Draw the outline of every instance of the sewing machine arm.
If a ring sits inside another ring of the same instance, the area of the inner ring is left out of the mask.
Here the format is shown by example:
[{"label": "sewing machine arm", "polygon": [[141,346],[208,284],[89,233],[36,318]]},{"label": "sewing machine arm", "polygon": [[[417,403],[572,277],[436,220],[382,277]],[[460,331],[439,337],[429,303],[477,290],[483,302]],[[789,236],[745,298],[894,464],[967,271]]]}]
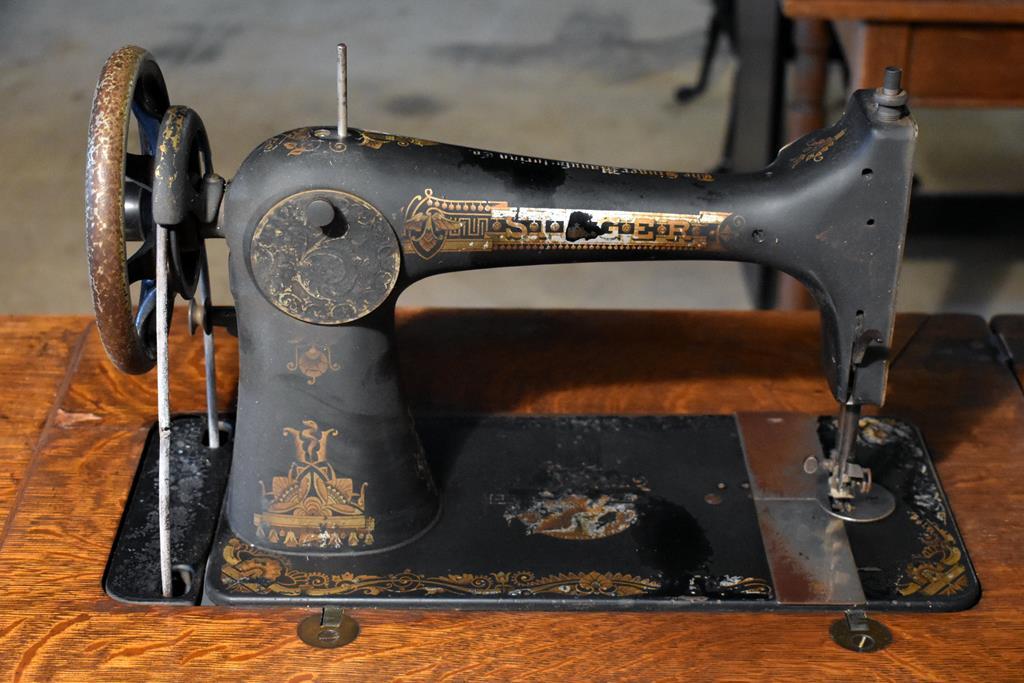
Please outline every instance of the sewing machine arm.
[{"label": "sewing machine arm", "polygon": [[[224,231],[269,302],[290,316],[315,324],[355,325],[411,284],[433,274],[479,268],[594,261],[711,259],[758,263],[787,272],[805,284],[821,310],[824,370],[830,387],[838,402],[882,404],[884,397],[899,267],[903,248],[916,126],[904,109],[898,118],[880,116],[872,90],[853,94],[845,114],[836,124],[792,143],[762,172],[732,175],[647,171],[525,157],[352,129],[344,140],[328,128],[301,128],[269,139],[248,157],[227,194]],[[381,230],[361,233],[359,224],[380,222]],[[310,249],[326,258],[303,258]]]}]

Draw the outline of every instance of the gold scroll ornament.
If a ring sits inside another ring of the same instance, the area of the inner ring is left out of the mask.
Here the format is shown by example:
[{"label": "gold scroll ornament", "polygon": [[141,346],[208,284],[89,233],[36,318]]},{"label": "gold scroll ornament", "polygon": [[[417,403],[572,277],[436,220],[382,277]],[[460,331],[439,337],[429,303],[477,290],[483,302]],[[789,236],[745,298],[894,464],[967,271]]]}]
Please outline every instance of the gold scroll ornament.
[{"label": "gold scroll ornament", "polygon": [[622,573],[593,571],[569,572],[539,576],[530,571],[494,572],[481,574],[459,573],[430,576],[407,570],[395,574],[376,575],[347,572],[332,574],[316,571],[309,572],[293,568],[291,559],[249,545],[232,538],[224,548],[221,581],[226,589],[235,593],[289,596],[331,596],[354,595],[375,596],[399,594],[529,597],[537,595],[623,597],[639,596],[656,591],[662,586],[660,580]]},{"label": "gold scroll ornament", "polygon": [[373,544],[374,518],[365,514],[367,483],[363,483],[356,492],[352,479],[339,477],[327,458],[327,439],[339,433],[334,429],[320,429],[314,420],[304,420],[305,429],[284,428],[283,434],[294,437],[295,459],[285,476],[274,477],[269,493],[261,480],[260,484],[266,511],[253,515],[258,537],[292,548],[300,547],[333,548]]},{"label": "gold scroll ornament", "polygon": [[815,163],[819,163],[823,161],[826,155],[836,144],[840,140],[846,135],[846,129],[841,129],[836,134],[820,138],[815,138],[806,142],[798,155],[791,160],[791,168],[795,168],[806,161],[810,161]]},{"label": "gold scroll ornament", "polygon": [[962,551],[953,534],[933,521],[924,518],[916,513],[911,513],[910,517],[920,528],[921,549],[904,570],[904,576],[898,585],[898,593],[903,596],[917,595],[930,596],[942,595],[947,596],[958,594],[968,586],[968,579],[962,555]]},{"label": "gold scroll ornament", "polygon": [[298,372],[307,378],[307,384],[314,385],[319,377],[330,371],[336,371],[340,369],[340,364],[334,362],[331,357],[331,345],[294,341],[294,360],[288,362],[286,366],[289,371]]},{"label": "gold scroll ornament", "polygon": [[[307,153],[328,151],[338,153],[347,151],[348,147],[344,141],[337,139],[332,129],[316,128],[307,127],[281,133],[267,140],[261,148],[262,153],[269,153],[279,149],[285,152],[286,157],[299,157]],[[358,136],[358,145],[372,149],[378,150],[390,143],[402,147],[415,146],[422,147],[438,145],[438,143],[423,139],[362,130],[353,132]]]},{"label": "gold scroll ornament", "polygon": [[359,131],[360,145],[366,147],[378,150],[387,144],[393,143],[401,147],[417,146],[420,147],[435,146],[439,143],[433,141],[417,138],[377,132],[367,131]]}]

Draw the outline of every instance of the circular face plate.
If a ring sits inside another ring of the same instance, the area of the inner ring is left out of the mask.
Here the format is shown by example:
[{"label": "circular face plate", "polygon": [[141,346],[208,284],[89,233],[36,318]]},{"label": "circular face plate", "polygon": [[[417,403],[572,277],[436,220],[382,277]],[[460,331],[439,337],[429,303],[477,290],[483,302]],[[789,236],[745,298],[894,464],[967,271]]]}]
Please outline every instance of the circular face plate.
[{"label": "circular face plate", "polygon": [[[249,258],[254,280],[265,298],[278,309],[295,318],[306,322],[326,325],[347,323],[369,314],[388,298],[397,283],[401,261],[399,244],[391,225],[379,210],[358,196],[338,191],[322,189],[296,193],[277,203],[261,219],[252,237]],[[335,221],[324,225],[321,202],[328,202],[335,210]],[[315,209],[309,217],[306,210],[312,203]]]}]

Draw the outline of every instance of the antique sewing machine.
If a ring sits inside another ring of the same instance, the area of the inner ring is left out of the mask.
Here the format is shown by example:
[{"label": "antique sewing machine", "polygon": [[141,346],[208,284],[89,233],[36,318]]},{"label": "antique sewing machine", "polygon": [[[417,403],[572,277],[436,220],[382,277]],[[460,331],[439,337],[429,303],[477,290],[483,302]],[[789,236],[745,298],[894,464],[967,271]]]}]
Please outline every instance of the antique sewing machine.
[{"label": "antique sewing machine", "polygon": [[[107,569],[106,590],[121,601],[193,604],[636,610],[838,608],[953,610],[971,606],[980,589],[921,437],[913,427],[893,419],[861,418],[861,406],[883,404],[916,136],[897,69],[889,68],[881,88],[855,92],[839,122],[788,145],[762,172],[731,175],[652,171],[532,158],[349,128],[344,46],[339,46],[338,123],[286,131],[258,145],[229,183],[214,172],[203,122],[192,109],[170,104],[157,63],[139,47],[121,48],[104,65],[95,96],[89,135],[85,228],[99,333],[113,364],[131,374],[157,367],[159,420],[147,443]],[[837,418],[786,414],[615,416],[411,415],[402,396],[393,326],[396,297],[413,282],[437,273],[502,266],[657,259],[717,259],[757,263],[787,272],[806,284],[820,308],[825,378],[838,404]],[[206,341],[208,416],[171,415],[167,394],[167,328],[176,295],[189,302],[190,321]],[[216,414],[212,344],[216,326],[238,335],[240,365],[235,415]],[[204,246],[206,239],[227,239],[234,308],[212,305]]]}]

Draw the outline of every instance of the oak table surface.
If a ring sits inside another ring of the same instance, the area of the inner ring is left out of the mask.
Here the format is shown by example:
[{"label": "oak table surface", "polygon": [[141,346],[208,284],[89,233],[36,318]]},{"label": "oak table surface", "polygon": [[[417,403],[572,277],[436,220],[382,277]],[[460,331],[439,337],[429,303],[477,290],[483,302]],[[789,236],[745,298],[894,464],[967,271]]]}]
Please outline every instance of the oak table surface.
[{"label": "oak table surface", "polygon": [[[1024,516],[1024,397],[980,317],[911,315],[898,318],[887,414],[910,420],[922,428],[983,587],[981,602],[969,611],[948,614],[876,613],[895,635],[890,648],[870,655],[845,652],[831,642],[827,629],[838,613],[531,613],[352,610],[363,631],[354,643],[336,650],[314,650],[297,639],[294,629],[309,609],[152,608],[120,604],[105,596],[100,581],[146,433],[154,417],[154,377],[121,375],[106,360],[93,325],[84,317],[0,318],[0,577],[0,679],[19,681],[82,680],[314,681],[403,680],[954,680],[1019,678],[1024,660]],[[414,406],[439,410],[532,413],[729,413],[737,410],[830,413],[835,407],[820,370],[817,313],[737,313],[400,310],[398,331],[407,390]],[[174,325],[171,360],[173,411],[202,411],[202,343],[187,336],[180,314]],[[237,378],[236,343],[221,333],[218,346],[221,410],[230,409]]]}]

